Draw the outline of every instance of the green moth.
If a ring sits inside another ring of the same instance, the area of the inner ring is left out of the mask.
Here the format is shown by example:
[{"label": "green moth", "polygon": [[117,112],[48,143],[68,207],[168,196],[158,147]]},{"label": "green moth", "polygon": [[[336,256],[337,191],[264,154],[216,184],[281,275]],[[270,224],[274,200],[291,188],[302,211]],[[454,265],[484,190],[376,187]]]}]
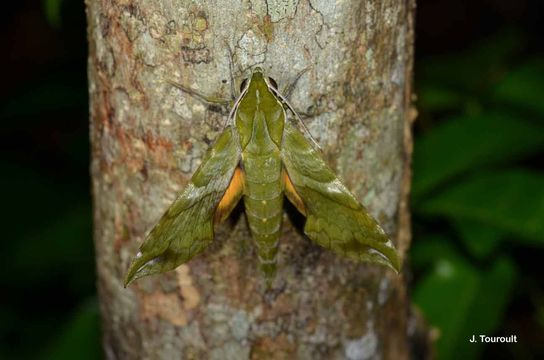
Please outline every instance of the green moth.
[{"label": "green moth", "polygon": [[168,209],[148,235],[131,264],[125,279],[125,286],[138,278],[171,270],[184,263],[203,251],[213,241],[214,225],[226,219],[239,201],[243,198],[248,223],[255,243],[261,269],[269,284],[276,273],[276,259],[283,215],[283,203],[285,196],[306,218],[304,232],[312,241],[339,254],[355,260],[383,264],[399,272],[400,261],[396,250],[386,234],[322,159],[318,150],[296,126],[300,118],[278,90],[275,81],[264,75],[262,68],[256,68],[249,79],[244,80],[225,127],[184,190]]}]

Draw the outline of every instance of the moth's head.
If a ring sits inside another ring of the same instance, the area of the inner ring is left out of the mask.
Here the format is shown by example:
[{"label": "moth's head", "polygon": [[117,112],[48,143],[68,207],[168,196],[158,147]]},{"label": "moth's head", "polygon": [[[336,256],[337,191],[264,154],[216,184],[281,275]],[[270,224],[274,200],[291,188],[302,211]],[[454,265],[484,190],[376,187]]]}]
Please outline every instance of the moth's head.
[{"label": "moth's head", "polygon": [[258,88],[270,88],[277,89],[277,84],[275,80],[269,77],[265,76],[263,68],[259,67],[255,67],[252,72],[251,78],[247,78],[242,81],[240,88],[240,92],[243,92],[247,88],[251,87]]},{"label": "moth's head", "polygon": [[252,79],[259,78],[263,78],[264,71],[265,70],[261,67],[258,66],[254,68],[252,72]]}]

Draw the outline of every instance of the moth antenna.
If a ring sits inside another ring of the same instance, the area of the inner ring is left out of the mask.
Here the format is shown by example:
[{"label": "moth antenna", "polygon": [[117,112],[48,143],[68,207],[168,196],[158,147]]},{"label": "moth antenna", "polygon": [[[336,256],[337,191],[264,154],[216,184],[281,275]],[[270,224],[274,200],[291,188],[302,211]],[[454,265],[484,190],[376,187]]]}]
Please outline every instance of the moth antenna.
[{"label": "moth antenna", "polygon": [[232,106],[228,117],[224,125],[224,128],[230,125],[234,125],[234,117],[238,108],[240,102],[244,96],[247,92],[247,87],[246,87],[235,100]]},{"label": "moth antenna", "polygon": [[314,138],[302,119],[299,115],[295,110],[294,108],[285,97],[278,92],[276,91],[275,93],[294,115],[303,129],[305,133],[315,146],[315,147],[321,151],[323,151],[321,147]]}]

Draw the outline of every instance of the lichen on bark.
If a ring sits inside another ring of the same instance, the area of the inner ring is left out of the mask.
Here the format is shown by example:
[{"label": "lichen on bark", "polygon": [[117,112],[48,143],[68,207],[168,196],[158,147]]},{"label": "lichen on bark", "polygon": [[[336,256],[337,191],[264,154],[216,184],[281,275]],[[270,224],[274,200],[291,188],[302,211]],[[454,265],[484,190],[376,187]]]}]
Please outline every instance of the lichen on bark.
[{"label": "lichen on bark", "polygon": [[221,129],[225,114],[168,84],[172,80],[210,96],[227,98],[253,66],[260,65],[282,86],[289,83],[304,69],[309,69],[298,81],[290,101],[305,115],[306,124],[323,149],[326,159],[394,239],[404,256],[410,242],[407,200],[411,149],[411,87],[413,27],[413,1],[372,0],[333,2],[323,0],[253,1],[121,0],[116,2],[87,0],[89,51],[89,75],[95,239],[106,358],[129,359],[274,358],[333,359],[408,358],[408,303],[404,273],[400,277],[380,267],[349,262],[311,244],[286,217],[280,247],[278,280],[272,291],[265,291],[245,221],[239,212],[232,221],[218,228],[215,242],[206,252],[172,273],[141,280],[126,290],[121,282],[130,260],[150,228],[180,191]]}]

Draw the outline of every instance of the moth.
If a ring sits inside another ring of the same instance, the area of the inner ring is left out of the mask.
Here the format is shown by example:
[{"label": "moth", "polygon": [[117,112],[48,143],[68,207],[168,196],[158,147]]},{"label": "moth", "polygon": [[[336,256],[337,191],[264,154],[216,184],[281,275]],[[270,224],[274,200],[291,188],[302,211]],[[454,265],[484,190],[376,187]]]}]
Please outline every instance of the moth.
[{"label": "moth", "polygon": [[400,268],[399,256],[390,239],[378,224],[323,160],[318,149],[296,125],[300,118],[293,108],[279,92],[276,82],[265,75],[262,68],[255,68],[250,77],[242,82],[240,94],[234,103],[224,129],[207,153],[186,187],[166,211],[144,241],[129,268],[124,282],[125,286],[144,276],[166,272],[186,262],[204,250],[214,239],[214,226],[227,218],[237,203],[243,199],[247,221],[255,244],[261,270],[268,283],[274,278],[283,212],[283,202],[286,197],[305,218],[304,232],[312,241],[336,253],[358,261],[369,261],[387,266],[398,272]]}]

